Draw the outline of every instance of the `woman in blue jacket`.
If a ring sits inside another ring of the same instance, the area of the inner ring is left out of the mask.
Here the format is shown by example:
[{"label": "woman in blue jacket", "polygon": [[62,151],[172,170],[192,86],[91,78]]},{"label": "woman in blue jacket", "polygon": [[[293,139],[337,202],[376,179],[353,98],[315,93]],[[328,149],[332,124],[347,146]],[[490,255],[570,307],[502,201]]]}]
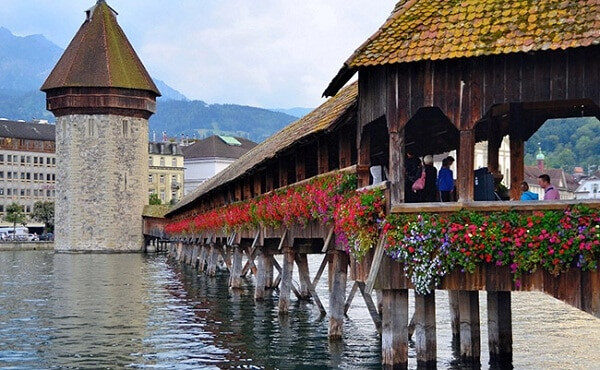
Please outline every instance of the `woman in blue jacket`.
[{"label": "woman in blue jacket", "polygon": [[449,202],[454,201],[453,197],[453,193],[455,185],[454,183],[453,172],[450,168],[454,162],[454,158],[451,156],[447,156],[442,162],[442,167],[438,173],[437,186],[440,193],[440,198],[442,202]]}]

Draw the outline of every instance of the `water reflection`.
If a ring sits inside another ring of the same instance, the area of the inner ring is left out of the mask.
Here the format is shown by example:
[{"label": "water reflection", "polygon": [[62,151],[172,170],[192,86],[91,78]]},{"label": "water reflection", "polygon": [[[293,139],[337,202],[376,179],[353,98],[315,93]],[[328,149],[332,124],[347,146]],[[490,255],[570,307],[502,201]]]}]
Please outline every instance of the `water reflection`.
[{"label": "water reflection", "polygon": [[[327,339],[327,320],[320,317],[318,310],[308,303],[293,301],[289,316],[278,316],[276,292],[260,303],[254,303],[252,286],[248,283],[241,291],[231,292],[227,289],[227,276],[221,273],[214,279],[198,276],[194,270],[166,261],[164,257],[148,257],[136,255],[57,255],[47,252],[1,252],[0,257],[0,367],[26,368],[99,367],[215,368],[232,367],[281,368],[315,367],[348,368],[380,368],[379,339],[363,302],[357,296],[344,324],[345,342],[329,343]],[[515,368],[595,368],[600,362],[600,321],[541,294],[517,293],[513,300]],[[438,368],[458,368],[452,348],[446,294],[438,292],[437,299]],[[481,294],[482,346],[482,362],[487,369],[485,294]],[[316,289],[327,308],[327,279],[323,278]],[[411,343],[410,366],[416,367],[414,347]],[[315,258],[310,264],[315,271],[320,261]]]}]

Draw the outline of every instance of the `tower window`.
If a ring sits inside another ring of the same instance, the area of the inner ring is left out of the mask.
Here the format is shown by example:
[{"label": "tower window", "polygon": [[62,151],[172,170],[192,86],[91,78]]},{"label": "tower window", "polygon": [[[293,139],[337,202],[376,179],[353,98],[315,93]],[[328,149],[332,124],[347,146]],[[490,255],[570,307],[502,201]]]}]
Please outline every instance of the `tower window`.
[{"label": "tower window", "polygon": [[124,120],[123,119],[122,124],[123,137],[129,137],[129,122],[128,120]]}]

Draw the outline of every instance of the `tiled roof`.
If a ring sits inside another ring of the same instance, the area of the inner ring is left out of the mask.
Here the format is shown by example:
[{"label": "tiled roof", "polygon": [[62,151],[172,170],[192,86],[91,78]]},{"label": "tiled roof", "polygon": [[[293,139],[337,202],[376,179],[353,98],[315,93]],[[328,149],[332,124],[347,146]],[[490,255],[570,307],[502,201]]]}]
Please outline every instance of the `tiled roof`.
[{"label": "tiled roof", "polygon": [[[435,60],[545,50],[563,49],[600,44],[600,0],[401,0],[396,5],[391,15],[381,28],[356,50],[347,61],[338,75],[337,79],[348,79],[356,68],[361,67],[427,60]],[[332,92],[328,88],[327,95]]]},{"label": "tiled roof", "polygon": [[30,122],[24,122],[0,120],[0,137],[5,138],[24,139],[46,141],[55,141],[55,124],[42,124]]},{"label": "tiled roof", "polygon": [[577,189],[579,185],[572,175],[568,174],[564,170],[560,169],[549,168],[545,168],[541,170],[536,166],[524,166],[524,181],[530,184],[536,184],[539,176],[543,174],[547,174],[551,178],[551,183],[555,186],[560,190],[573,192]]},{"label": "tiled roof", "polygon": [[160,96],[160,93],[116,20],[117,13],[103,1],[98,1],[97,5],[89,10],[89,16],[83,24],[67,48],[57,64],[40,90],[45,91],[56,88],[69,87],[111,87],[151,91]]},{"label": "tiled roof", "polygon": [[274,157],[307,136],[327,130],[332,127],[351,109],[356,107],[358,91],[358,86],[356,82],[344,88],[335,96],[331,98],[306,116],[292,123],[270,137],[249,151],[225,169],[204,183],[187,195],[171,210],[170,215],[199,198],[204,194],[215,188],[238,178],[265,161]]},{"label": "tiled roof", "polygon": [[154,154],[158,155],[162,154],[166,155],[183,156],[181,148],[178,143],[168,142],[149,142],[148,144],[149,150],[149,154]]},{"label": "tiled roof", "polygon": [[224,158],[237,159],[257,145],[256,143],[244,138],[238,137],[234,138],[242,144],[240,145],[229,145],[218,136],[214,135],[197,142],[189,146],[182,147],[182,151],[185,159],[210,158]]}]

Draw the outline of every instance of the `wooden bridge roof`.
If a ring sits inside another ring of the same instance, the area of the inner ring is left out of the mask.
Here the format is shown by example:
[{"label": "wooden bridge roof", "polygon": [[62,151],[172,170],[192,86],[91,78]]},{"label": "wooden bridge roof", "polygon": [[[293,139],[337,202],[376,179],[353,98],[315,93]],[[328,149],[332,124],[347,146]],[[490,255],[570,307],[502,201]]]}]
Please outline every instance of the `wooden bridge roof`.
[{"label": "wooden bridge roof", "polygon": [[87,11],[88,16],[41,88],[42,92],[57,88],[76,87],[122,88],[149,91],[160,97],[161,94],[116,20],[117,13],[107,5],[104,0],[99,0],[95,6]]},{"label": "wooden bridge roof", "polygon": [[545,50],[556,50],[600,44],[600,0],[510,0],[400,0],[391,15],[379,30],[374,34],[352,54],[325,92],[325,96],[334,95],[350,78],[358,68],[363,67],[428,60],[437,60]]},{"label": "wooden bridge roof", "polygon": [[306,116],[292,123],[253,148],[225,169],[204,183],[200,185],[193,191],[182,199],[168,214],[174,213],[198,199],[203,195],[220,186],[239,178],[266,161],[276,156],[308,136],[325,131],[336,125],[346,112],[356,107],[358,92],[358,85],[356,82],[341,90],[337,95],[331,98]]}]

